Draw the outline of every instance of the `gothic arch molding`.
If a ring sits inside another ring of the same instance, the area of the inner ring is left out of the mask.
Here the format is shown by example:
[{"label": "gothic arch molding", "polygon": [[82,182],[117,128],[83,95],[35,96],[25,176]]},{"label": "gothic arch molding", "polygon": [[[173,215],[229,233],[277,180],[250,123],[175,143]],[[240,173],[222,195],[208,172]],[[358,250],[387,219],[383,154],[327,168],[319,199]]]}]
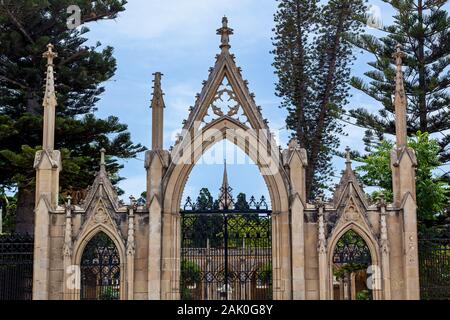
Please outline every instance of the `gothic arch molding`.
[{"label": "gothic arch molding", "polygon": [[[241,149],[258,167],[268,189],[271,200],[273,213],[289,212],[288,179],[282,165],[281,155],[277,158],[272,155],[267,158],[258,154],[259,150],[252,143],[246,144],[247,139],[261,143],[270,141],[268,137],[258,138],[254,131],[236,120],[228,117],[224,117],[214,121],[197,132],[192,140],[188,139],[182,141],[174,150],[174,154],[177,154],[178,150],[189,151],[173,161],[168,170],[164,180],[164,194],[167,195],[164,200],[164,207],[166,212],[179,213],[182,195],[190,173],[201,157],[205,153],[217,143],[226,139]],[[272,143],[271,152],[279,152],[277,147],[274,151]],[[204,139],[205,134],[214,139]],[[213,137],[208,135],[212,133]]]},{"label": "gothic arch molding", "polygon": [[[377,240],[374,237],[369,230],[366,230],[366,228],[357,222],[353,221],[345,224],[339,228],[334,231],[329,239],[328,254],[327,253],[329,280],[329,287],[330,299],[333,299],[333,255],[337,244],[340,239],[349,231],[353,231],[359,236],[363,239],[368,248],[370,252],[372,265],[377,267],[377,272],[381,272],[381,263],[380,252]],[[382,299],[381,289],[373,289],[373,297],[376,301]],[[383,275],[380,274],[375,274],[380,280]]]},{"label": "gothic arch molding", "polygon": [[[119,254],[120,260],[120,284],[121,282],[120,291],[120,300],[126,300],[126,276],[127,272],[126,267],[127,266],[126,261],[125,246],[123,242],[113,229],[106,225],[102,224],[97,224],[86,230],[77,241],[74,246],[73,265],[80,267],[81,265],[81,260],[86,247],[91,240],[97,235],[102,232],[108,236],[114,243],[116,247]],[[76,297],[78,300],[80,297],[80,292],[77,288]],[[80,282],[82,278],[78,277],[78,288],[80,288]]]}]

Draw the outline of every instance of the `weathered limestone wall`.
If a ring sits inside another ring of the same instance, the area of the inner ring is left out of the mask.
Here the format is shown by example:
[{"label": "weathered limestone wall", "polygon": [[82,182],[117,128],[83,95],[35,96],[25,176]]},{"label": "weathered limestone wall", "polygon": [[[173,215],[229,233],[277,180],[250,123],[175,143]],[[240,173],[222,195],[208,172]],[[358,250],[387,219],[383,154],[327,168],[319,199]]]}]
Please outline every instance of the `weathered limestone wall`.
[{"label": "weathered limestone wall", "polygon": [[305,276],[306,298],[308,300],[319,300],[319,264],[317,246],[318,248],[318,240],[317,223],[305,223]]},{"label": "weathered limestone wall", "polygon": [[50,215],[50,266],[49,289],[49,300],[59,300],[63,299],[63,277],[64,275],[63,258],[64,232],[65,228],[65,220],[64,211],[58,213],[54,213]]},{"label": "weathered limestone wall", "polygon": [[403,233],[403,223],[401,217],[398,212],[394,211],[390,211],[387,218],[388,228],[388,235],[390,247],[390,256],[391,290],[391,295],[392,299],[397,300],[405,298],[404,291],[404,272],[403,268],[404,252],[403,241],[402,237]]}]

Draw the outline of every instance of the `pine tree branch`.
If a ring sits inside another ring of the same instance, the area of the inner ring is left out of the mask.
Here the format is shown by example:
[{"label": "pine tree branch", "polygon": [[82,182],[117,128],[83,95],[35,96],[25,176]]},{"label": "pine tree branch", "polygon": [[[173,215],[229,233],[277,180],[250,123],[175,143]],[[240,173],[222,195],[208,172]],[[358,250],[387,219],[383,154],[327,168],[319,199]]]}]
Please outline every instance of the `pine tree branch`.
[{"label": "pine tree branch", "polygon": [[5,4],[1,5],[4,7],[6,12],[16,26],[25,37],[30,43],[35,44],[35,42],[29,34],[24,28],[20,22],[9,9],[7,5]]}]

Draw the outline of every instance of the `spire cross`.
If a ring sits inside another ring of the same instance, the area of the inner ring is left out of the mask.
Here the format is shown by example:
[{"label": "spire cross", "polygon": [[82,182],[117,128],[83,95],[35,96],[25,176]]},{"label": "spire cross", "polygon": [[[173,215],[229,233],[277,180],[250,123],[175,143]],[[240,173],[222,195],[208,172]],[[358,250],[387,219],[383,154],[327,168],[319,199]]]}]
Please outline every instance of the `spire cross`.
[{"label": "spire cross", "polygon": [[57,53],[53,51],[54,47],[52,44],[48,44],[47,47],[48,50],[45,52],[44,53],[42,57],[47,59],[47,66],[53,66],[53,64],[54,58],[58,57],[58,55]]},{"label": "spire cross", "polygon": [[222,28],[218,29],[216,34],[221,36],[221,43],[220,48],[223,50],[228,50],[231,46],[229,45],[230,35],[233,35],[233,29],[229,28],[228,25],[228,19],[225,15],[222,19]]}]

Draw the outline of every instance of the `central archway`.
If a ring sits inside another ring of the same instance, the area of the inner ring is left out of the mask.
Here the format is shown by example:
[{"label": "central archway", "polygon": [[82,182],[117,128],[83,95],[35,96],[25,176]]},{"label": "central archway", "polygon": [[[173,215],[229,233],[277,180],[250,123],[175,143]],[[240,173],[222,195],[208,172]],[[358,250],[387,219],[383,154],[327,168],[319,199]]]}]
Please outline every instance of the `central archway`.
[{"label": "central archway", "polygon": [[282,164],[281,154],[278,147],[269,133],[263,130],[257,132],[236,120],[225,116],[208,124],[197,132],[188,132],[172,152],[172,161],[168,168],[163,181],[164,200],[163,221],[163,240],[172,241],[171,245],[164,245],[162,251],[163,265],[161,286],[162,294],[171,299],[180,299],[181,234],[181,226],[180,205],[184,189],[190,173],[201,156],[216,143],[226,139],[241,149],[258,167],[265,181],[269,194],[272,206],[272,247],[273,299],[291,299],[291,261],[290,240],[288,179]]}]

